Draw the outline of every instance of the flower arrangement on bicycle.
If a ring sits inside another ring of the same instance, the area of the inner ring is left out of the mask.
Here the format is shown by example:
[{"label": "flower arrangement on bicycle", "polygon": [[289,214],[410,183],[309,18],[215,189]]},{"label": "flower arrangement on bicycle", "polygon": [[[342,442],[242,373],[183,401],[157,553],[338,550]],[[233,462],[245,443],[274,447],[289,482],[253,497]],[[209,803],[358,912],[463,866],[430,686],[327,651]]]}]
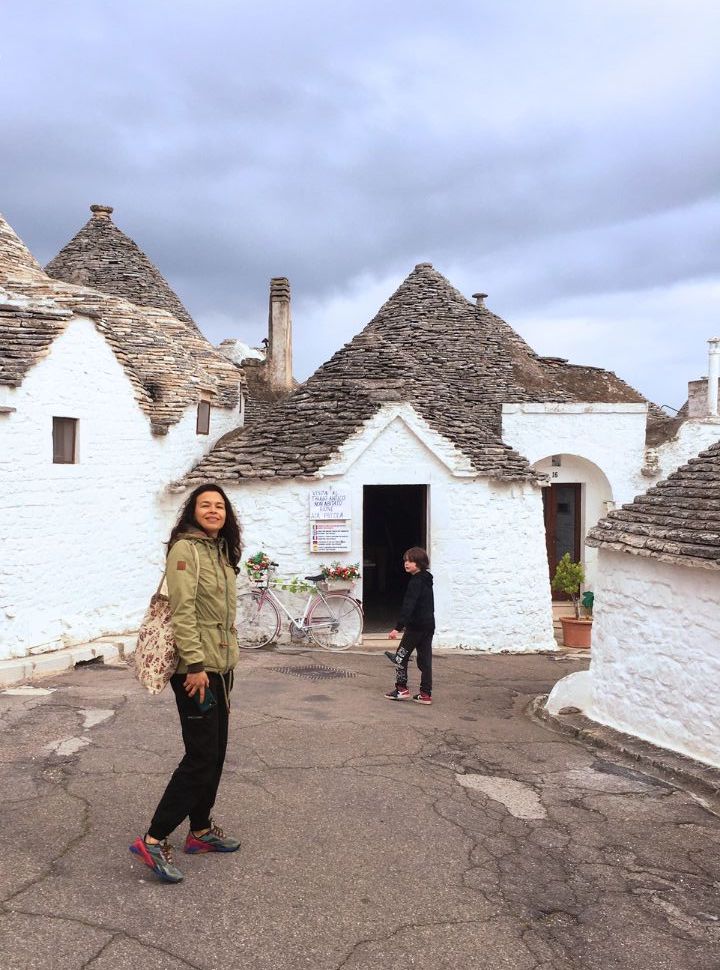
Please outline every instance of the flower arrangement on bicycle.
[{"label": "flower arrangement on bicycle", "polygon": [[[240,596],[238,602],[238,635],[240,646],[249,649],[258,649],[277,641],[282,629],[283,617],[287,618],[291,641],[308,639],[327,650],[345,650],[361,641],[363,626],[363,614],[361,604],[349,593],[342,590],[341,584],[352,584],[359,575],[359,565],[341,566],[338,562],[323,568],[323,578],[317,576],[280,581],[270,580],[276,564],[262,551],[249,558],[244,564],[249,577],[256,582],[255,588]],[[306,603],[289,602],[278,594],[278,590],[296,594],[307,594]],[[336,588],[328,591],[327,584],[334,579]]]},{"label": "flower arrangement on bicycle", "polygon": [[343,565],[336,561],[328,565],[321,565],[320,569],[325,581],[330,583],[335,582],[353,582],[360,578],[359,563]]},{"label": "flower arrangement on bicycle", "polygon": [[245,561],[244,565],[250,580],[254,582],[260,583],[265,581],[268,571],[270,570],[272,561],[268,555],[261,550]]}]

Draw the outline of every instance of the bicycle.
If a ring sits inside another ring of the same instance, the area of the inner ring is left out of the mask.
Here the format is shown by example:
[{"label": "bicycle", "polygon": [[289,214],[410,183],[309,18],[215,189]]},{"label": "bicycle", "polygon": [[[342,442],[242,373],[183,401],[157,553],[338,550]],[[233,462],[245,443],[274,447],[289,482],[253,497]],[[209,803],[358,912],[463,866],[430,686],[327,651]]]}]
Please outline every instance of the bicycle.
[{"label": "bicycle", "polygon": [[330,592],[321,588],[320,584],[326,578],[322,575],[303,577],[316,586],[315,592],[310,593],[301,617],[294,617],[270,587],[270,581],[277,563],[270,563],[263,586],[240,598],[251,601],[247,614],[238,620],[238,640],[243,649],[259,649],[276,640],[280,634],[282,623],[281,611],[288,617],[291,637],[298,639],[311,638],[316,645],[331,651],[345,650],[360,640],[363,628],[363,612],[359,602],[346,592]]}]

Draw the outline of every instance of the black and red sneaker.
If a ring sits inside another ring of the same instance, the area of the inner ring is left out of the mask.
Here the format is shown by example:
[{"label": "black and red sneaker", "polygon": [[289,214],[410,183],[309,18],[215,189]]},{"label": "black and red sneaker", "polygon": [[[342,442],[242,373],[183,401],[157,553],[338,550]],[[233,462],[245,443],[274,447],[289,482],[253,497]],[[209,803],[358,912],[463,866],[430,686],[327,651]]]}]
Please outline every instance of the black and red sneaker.
[{"label": "black and red sneaker", "polygon": [[425,705],[432,705],[432,699],[431,695],[423,692],[414,695],[412,699],[417,703]]},{"label": "black and red sneaker", "polygon": [[386,692],[384,696],[389,699],[397,701],[409,700],[411,697],[409,689],[396,686],[393,690]]}]

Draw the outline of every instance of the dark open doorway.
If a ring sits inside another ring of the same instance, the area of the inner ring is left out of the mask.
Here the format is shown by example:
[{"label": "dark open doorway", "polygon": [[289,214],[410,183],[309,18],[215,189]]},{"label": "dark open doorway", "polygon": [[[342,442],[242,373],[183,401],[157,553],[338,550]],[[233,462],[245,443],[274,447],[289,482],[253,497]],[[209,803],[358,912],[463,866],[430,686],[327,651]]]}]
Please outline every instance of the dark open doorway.
[{"label": "dark open doorway", "polygon": [[[581,483],[558,483],[546,487],[542,490],[546,536],[546,541],[550,579],[554,577],[557,565],[564,554],[568,551],[573,561],[580,561],[581,553]],[[570,600],[568,595],[552,590],[552,600]]]},{"label": "dark open doorway", "polygon": [[364,630],[371,633],[390,630],[397,618],[397,614],[407,583],[402,560],[403,553],[412,546],[427,548],[427,485],[381,485],[363,487],[363,605],[365,616]]}]

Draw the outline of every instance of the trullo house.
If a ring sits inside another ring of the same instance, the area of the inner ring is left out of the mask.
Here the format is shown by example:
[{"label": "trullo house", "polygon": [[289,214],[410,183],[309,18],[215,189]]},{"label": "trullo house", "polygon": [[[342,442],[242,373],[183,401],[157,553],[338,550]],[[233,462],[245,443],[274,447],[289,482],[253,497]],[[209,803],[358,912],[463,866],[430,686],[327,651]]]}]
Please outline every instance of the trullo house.
[{"label": "trullo house", "polygon": [[683,417],[671,419],[611,372],[539,356],[507,324],[483,305],[483,294],[471,303],[428,263],[420,263],[362,331],[287,398],[266,411],[262,421],[226,435],[179,485],[182,490],[208,478],[227,485],[242,517],[249,550],[263,549],[279,561],[284,572],[303,574],[333,560],[362,563],[363,578],[360,590],[370,630],[391,625],[403,587],[402,551],[415,543],[428,547],[436,583],[437,644],[492,651],[554,649],[549,575],[564,552],[585,560],[590,586],[596,582],[596,553],[583,542],[588,529],[616,505],[630,500],[701,435],[718,436],[712,423],[683,440]]},{"label": "trullo house", "polygon": [[165,484],[190,469],[218,438],[241,424],[245,379],[241,369],[209,344],[161,275],[138,247],[111,222],[109,206],[94,206],[91,220],[44,271],[6,222],[0,218],[0,517],[3,523],[3,555],[0,567],[0,659],[39,653],[136,627],[153,585],[157,583],[167,525],[162,500]]}]

